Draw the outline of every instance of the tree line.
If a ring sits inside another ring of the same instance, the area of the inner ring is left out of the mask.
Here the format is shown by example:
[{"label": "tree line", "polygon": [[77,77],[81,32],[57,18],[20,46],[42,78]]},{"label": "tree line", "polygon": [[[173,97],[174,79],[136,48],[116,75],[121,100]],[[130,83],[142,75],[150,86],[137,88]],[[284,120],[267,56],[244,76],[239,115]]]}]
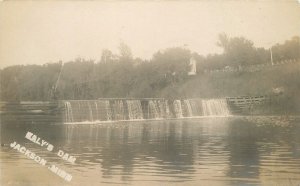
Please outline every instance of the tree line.
[{"label": "tree line", "polygon": [[[211,54],[204,56],[185,48],[179,47],[168,48],[155,53],[150,60],[145,60],[133,57],[130,47],[124,43],[120,43],[119,54],[115,54],[108,49],[102,50],[102,55],[100,61],[88,60],[80,58],[67,62],[60,61],[55,63],[50,63],[42,65],[20,65],[10,66],[0,70],[0,87],[1,101],[44,101],[56,99],[93,99],[111,97],[134,97],[138,98],[153,97],[159,97],[172,98],[222,96],[230,96],[234,94],[233,89],[237,89],[236,93],[241,94],[252,93],[246,88],[243,90],[238,90],[235,83],[239,81],[247,83],[249,80],[257,78],[255,75],[242,76],[247,79],[241,78],[241,75],[224,75],[221,77],[203,74],[204,70],[221,69],[228,66],[234,68],[265,63],[270,63],[271,51],[274,62],[283,60],[294,59],[300,59],[300,40],[299,36],[295,36],[281,44],[277,44],[268,49],[255,47],[253,42],[243,37],[230,37],[225,34],[220,34],[216,44],[223,49],[223,53],[219,54]],[[195,59],[197,66],[197,75],[193,76],[188,75],[190,68],[190,61],[191,57]],[[257,85],[252,85],[258,90],[257,94],[263,94],[267,91]],[[298,86],[296,77],[286,77],[291,79],[287,82],[292,82],[297,83],[289,86]],[[226,86],[224,82],[228,83]]]}]

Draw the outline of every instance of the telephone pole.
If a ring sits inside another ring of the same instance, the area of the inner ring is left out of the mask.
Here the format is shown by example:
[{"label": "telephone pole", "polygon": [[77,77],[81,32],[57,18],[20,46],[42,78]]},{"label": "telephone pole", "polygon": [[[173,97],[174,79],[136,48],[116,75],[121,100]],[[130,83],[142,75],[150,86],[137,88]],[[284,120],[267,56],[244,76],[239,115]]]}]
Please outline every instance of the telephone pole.
[{"label": "telephone pole", "polygon": [[272,66],[274,65],[273,61],[272,48],[271,46],[270,51],[270,58]]}]

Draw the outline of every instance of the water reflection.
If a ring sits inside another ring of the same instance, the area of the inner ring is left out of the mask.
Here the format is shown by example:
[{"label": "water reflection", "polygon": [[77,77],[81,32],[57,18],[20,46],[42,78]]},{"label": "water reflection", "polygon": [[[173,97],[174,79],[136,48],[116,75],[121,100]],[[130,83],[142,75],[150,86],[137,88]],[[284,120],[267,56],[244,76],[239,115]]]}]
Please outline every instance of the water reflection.
[{"label": "water reflection", "polygon": [[[26,174],[29,169],[42,178],[53,180],[53,185],[63,184],[78,185],[86,184],[91,185],[107,184],[154,185],[162,184],[167,185],[179,184],[204,185],[210,184],[215,185],[258,185],[262,184],[271,185],[279,183],[288,185],[300,183],[300,133],[298,121],[294,119],[287,124],[281,125],[264,122],[264,126],[259,121],[241,118],[229,119],[220,118],[218,119],[207,119],[172,121],[151,121],[143,122],[111,123],[95,125],[84,124],[80,125],[75,125],[1,124],[1,143],[6,144],[1,149],[1,164],[8,169],[4,171],[6,177],[1,181],[5,184],[9,182],[22,183],[25,179],[19,179],[18,175],[27,175],[26,180],[34,185],[43,185],[43,179],[38,180],[35,176]],[[73,179],[71,183],[64,182],[58,177],[47,171],[45,167],[41,167],[21,154],[11,149],[6,145],[14,141],[17,141],[27,146],[38,154],[51,162],[63,167],[73,175]],[[77,157],[76,164],[72,165],[63,161],[53,153],[47,152],[24,138],[27,131],[34,132],[53,144],[56,149],[61,149]],[[17,170],[12,171],[13,167],[18,167]]]}]

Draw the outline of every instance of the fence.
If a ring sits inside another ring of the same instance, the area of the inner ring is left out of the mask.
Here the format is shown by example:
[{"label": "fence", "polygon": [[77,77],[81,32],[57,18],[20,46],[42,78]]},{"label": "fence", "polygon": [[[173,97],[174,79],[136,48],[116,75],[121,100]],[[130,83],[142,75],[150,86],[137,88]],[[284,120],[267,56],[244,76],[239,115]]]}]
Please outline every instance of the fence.
[{"label": "fence", "polygon": [[227,66],[225,68],[221,69],[208,70],[204,70],[205,73],[210,73],[227,72],[254,72],[259,71],[270,68],[278,66],[290,64],[299,63],[300,61],[299,59],[292,59],[288,60],[284,60],[276,62],[272,63],[274,64],[268,63],[264,63],[255,65],[251,65],[242,67],[242,66],[235,68],[237,67],[233,67]]}]

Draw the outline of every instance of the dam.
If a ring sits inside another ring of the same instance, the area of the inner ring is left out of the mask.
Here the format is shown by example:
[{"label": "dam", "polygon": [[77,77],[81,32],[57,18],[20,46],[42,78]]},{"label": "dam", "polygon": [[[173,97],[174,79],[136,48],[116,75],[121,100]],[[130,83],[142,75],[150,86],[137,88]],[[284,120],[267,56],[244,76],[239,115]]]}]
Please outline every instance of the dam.
[{"label": "dam", "polygon": [[95,123],[119,121],[157,120],[168,119],[181,119],[188,118],[211,117],[224,117],[240,115],[252,115],[254,112],[264,114],[268,111],[269,112],[274,102],[274,98],[267,96],[258,96],[254,97],[244,96],[239,97],[214,98],[208,99],[199,98],[183,99],[145,98],[102,98],[95,100],[63,100],[47,102],[2,102],[0,105],[1,116],[3,121],[7,120],[11,120],[27,122],[42,122],[51,121],[61,123]]},{"label": "dam", "polygon": [[72,100],[64,101],[64,118],[65,123],[82,122],[90,121],[91,122],[112,121],[133,120],[156,119],[187,118],[205,116],[229,116],[230,114],[226,99],[211,99],[207,100],[201,99],[195,99],[171,100],[150,98],[142,99],[128,99],[114,98],[112,99],[86,100]]}]

